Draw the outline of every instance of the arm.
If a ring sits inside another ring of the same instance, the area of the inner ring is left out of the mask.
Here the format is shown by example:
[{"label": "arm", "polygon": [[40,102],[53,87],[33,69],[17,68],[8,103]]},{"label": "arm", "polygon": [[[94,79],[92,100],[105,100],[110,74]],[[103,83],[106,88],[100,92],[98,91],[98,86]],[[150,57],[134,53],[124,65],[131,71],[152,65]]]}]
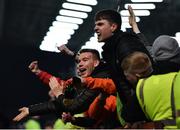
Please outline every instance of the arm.
[{"label": "arm", "polygon": [[32,61],[28,67],[32,73],[35,73],[33,74],[38,75],[41,71],[38,66],[38,61]]},{"label": "arm", "polygon": [[147,48],[149,45],[150,45],[146,38],[144,34],[140,32],[139,28],[136,21],[135,15],[131,6],[128,6],[128,10],[130,15],[129,18],[129,23],[133,30],[133,31],[140,39],[144,44]]},{"label": "arm", "polygon": [[78,61],[78,56],[80,56],[76,53],[72,51],[64,44],[62,45],[58,47],[57,47],[59,51],[73,57],[75,61]]},{"label": "arm", "polygon": [[[49,83],[49,81],[52,76],[52,75],[46,72],[41,70],[38,65],[38,61],[32,61],[29,66],[30,71],[39,77],[39,78],[43,83],[48,85]],[[61,79],[56,77],[59,83],[60,82],[63,81]]]},{"label": "arm", "polygon": [[129,18],[129,23],[133,30],[133,32],[137,34],[141,32],[140,31],[136,22],[136,20],[135,15],[131,6],[128,6],[128,10],[130,15]]},{"label": "arm", "polygon": [[[13,121],[19,121],[28,116],[40,115],[45,114],[51,113],[55,113],[60,114],[57,112],[61,112],[61,111],[58,104],[56,100],[52,101],[50,101],[48,102],[42,103],[31,105],[27,107],[24,107],[19,109],[20,113],[15,117],[14,116]],[[62,98],[63,100],[63,95],[61,95],[60,94],[59,99]]]},{"label": "arm", "polygon": [[116,48],[117,56],[120,64],[124,58],[128,55],[134,52],[139,51],[137,52],[142,52],[146,54],[150,57],[151,57],[150,53],[149,53],[141,39],[139,39],[136,35],[125,33],[127,34],[124,34],[123,38],[122,36]]},{"label": "arm", "polygon": [[88,87],[88,88],[93,89],[98,89],[108,94],[114,94],[116,91],[116,87],[112,79],[104,78],[97,78],[87,77],[89,78],[84,78],[82,79],[82,83]]},{"label": "arm", "polygon": [[14,116],[13,121],[19,121],[28,116],[29,114],[29,108],[27,107],[22,107],[24,108],[20,108],[18,111],[21,113],[19,114],[15,117]]},{"label": "arm", "polygon": [[62,97],[58,97],[58,103],[60,104],[60,102],[63,107],[65,113],[66,112],[70,112],[72,114],[81,113],[87,110],[88,109],[90,104],[92,103],[99,93],[99,91],[97,90],[93,90],[85,88],[84,87],[84,91],[83,89],[82,91],[77,97],[72,100],[71,104],[67,104],[67,106],[64,101],[64,100],[59,99],[60,98]]},{"label": "arm", "polygon": [[58,47],[57,47],[59,51],[66,54],[71,56],[75,56],[76,54],[72,51],[64,44],[62,45]]},{"label": "arm", "polygon": [[[47,85],[49,84],[50,80],[50,78],[54,77],[54,76],[44,71],[42,71],[37,75],[42,82]],[[61,78],[55,77],[59,83],[63,82],[63,80]]]},{"label": "arm", "polygon": [[87,114],[87,116],[92,118],[95,119],[100,119],[98,118],[102,116],[105,109],[104,108],[106,101],[106,99],[107,95],[103,93],[100,93],[89,107],[89,108],[86,114]]},{"label": "arm", "polygon": [[85,78],[81,78],[79,81],[75,82],[75,79],[80,79],[76,77],[74,77],[66,81],[66,84],[69,85],[73,83],[74,81],[74,85],[75,83],[78,87],[81,83],[84,87],[85,86],[90,89],[97,89],[104,92],[108,94],[114,94],[116,91],[116,87],[112,79],[106,78],[95,78],[89,77]]},{"label": "arm", "polygon": [[93,90],[85,89],[81,94],[74,99],[73,100],[71,104],[65,105],[64,102],[64,95],[60,94],[56,100],[47,102],[34,105],[32,105],[28,107],[26,107],[26,112],[24,112],[24,109],[19,111],[22,112],[16,116],[13,120],[15,121],[19,121],[29,115],[33,116],[34,115],[40,115],[44,114],[55,113],[59,115],[59,113],[64,112],[69,112],[73,114],[78,113],[79,113],[83,112],[87,110],[89,106],[93,101],[98,94],[100,92]]},{"label": "arm", "polygon": [[[42,82],[47,85],[48,85],[51,77],[54,77],[52,75],[44,71],[42,71],[37,75]],[[60,79],[59,78],[59,80],[60,80]]]},{"label": "arm", "polygon": [[102,115],[103,117],[105,113],[107,117],[109,112],[110,116],[112,113],[116,112],[116,97],[112,95],[110,95],[110,96],[103,93],[100,93],[98,97],[96,97],[96,98],[90,106],[86,114],[87,114],[87,116],[91,117],[91,118],[99,120],[100,119],[102,119]]}]

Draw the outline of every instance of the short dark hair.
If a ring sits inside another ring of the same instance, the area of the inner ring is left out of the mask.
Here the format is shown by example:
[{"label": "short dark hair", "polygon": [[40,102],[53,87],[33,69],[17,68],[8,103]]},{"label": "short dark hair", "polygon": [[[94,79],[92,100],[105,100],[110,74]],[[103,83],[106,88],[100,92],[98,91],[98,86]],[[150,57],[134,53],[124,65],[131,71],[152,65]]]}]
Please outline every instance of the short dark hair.
[{"label": "short dark hair", "polygon": [[120,29],[122,23],[121,16],[117,11],[109,9],[105,9],[107,10],[102,10],[96,13],[95,17],[95,21],[106,19],[107,20],[110,22],[115,23],[118,25],[118,29]]},{"label": "short dark hair", "polygon": [[83,53],[88,52],[92,53],[96,59],[100,61],[100,56],[99,52],[95,49],[81,49],[79,52],[79,54]]}]

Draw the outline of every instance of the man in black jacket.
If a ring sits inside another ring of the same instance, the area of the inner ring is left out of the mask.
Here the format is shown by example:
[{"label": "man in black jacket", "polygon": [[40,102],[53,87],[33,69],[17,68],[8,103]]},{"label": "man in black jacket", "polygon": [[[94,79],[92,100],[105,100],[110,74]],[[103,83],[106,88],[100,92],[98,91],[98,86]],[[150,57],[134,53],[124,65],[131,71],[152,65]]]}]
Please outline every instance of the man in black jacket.
[{"label": "man in black jacket", "polygon": [[126,33],[120,30],[121,26],[121,18],[120,14],[116,11],[112,10],[102,10],[97,13],[95,17],[95,27],[94,29],[97,34],[99,43],[100,42],[105,42],[104,46],[102,47],[103,49],[102,55],[104,60],[110,67],[111,65],[111,70],[112,78],[116,85],[121,100],[123,104],[123,109],[121,114],[125,121],[130,122],[134,122],[144,120],[146,119],[139,105],[134,91],[131,86],[131,85],[126,79],[120,66],[121,63],[124,58],[128,55],[134,52],[141,52],[146,53],[150,58],[150,55],[140,39],[135,35]]}]

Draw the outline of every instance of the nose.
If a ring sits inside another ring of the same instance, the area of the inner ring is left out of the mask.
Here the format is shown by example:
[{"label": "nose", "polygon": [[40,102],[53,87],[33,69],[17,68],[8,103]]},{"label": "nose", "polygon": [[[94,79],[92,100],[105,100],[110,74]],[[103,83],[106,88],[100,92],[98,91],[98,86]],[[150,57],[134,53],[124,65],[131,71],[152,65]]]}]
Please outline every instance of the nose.
[{"label": "nose", "polygon": [[77,64],[78,69],[79,68],[83,66],[83,65],[81,61]]}]

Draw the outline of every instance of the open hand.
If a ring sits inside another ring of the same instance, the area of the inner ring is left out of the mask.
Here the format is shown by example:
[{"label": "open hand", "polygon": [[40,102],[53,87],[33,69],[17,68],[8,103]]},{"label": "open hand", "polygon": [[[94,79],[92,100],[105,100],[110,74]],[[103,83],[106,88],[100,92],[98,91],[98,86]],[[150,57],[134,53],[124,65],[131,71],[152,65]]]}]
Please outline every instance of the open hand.
[{"label": "open hand", "polygon": [[17,121],[17,122],[21,120],[27,116],[29,115],[29,108],[25,107],[19,109],[20,113],[21,114],[18,114],[15,118],[14,116],[13,121]]},{"label": "open hand", "polygon": [[57,97],[62,94],[63,94],[66,87],[65,85],[65,81],[64,83],[63,81],[59,83],[57,79],[55,77],[51,77],[50,80],[49,85],[52,91],[56,97]]},{"label": "open hand", "polygon": [[129,23],[131,26],[136,23],[136,20],[135,15],[131,6],[129,4],[128,9],[130,15],[129,18]]}]

